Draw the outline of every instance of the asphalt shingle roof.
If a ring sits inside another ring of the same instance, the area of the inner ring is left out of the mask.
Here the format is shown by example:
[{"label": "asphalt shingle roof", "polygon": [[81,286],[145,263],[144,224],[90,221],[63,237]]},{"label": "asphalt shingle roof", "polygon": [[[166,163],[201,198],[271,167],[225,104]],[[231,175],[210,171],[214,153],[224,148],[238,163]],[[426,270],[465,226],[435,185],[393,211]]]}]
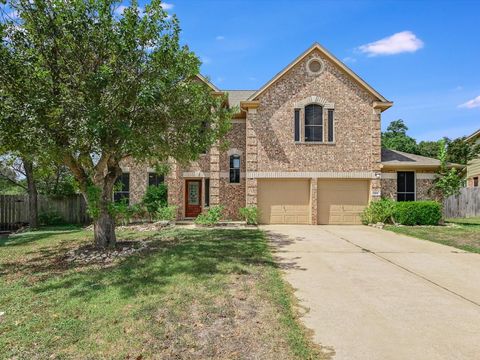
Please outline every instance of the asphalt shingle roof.
[{"label": "asphalt shingle roof", "polygon": [[239,107],[240,106],[240,102],[243,101],[247,100],[252,94],[256,92],[256,90],[224,90],[226,91],[228,95],[228,99],[230,107],[238,106]]}]

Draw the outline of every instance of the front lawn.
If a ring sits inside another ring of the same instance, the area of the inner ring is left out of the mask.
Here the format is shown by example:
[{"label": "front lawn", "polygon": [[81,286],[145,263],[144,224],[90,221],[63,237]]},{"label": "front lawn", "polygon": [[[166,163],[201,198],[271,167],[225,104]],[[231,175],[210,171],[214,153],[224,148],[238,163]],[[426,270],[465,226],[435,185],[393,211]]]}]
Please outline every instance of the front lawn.
[{"label": "front lawn", "polygon": [[455,247],[469,252],[480,253],[480,218],[468,218],[464,219],[446,219],[446,226],[399,226],[389,225],[385,226],[385,229],[399,233]]},{"label": "front lawn", "polygon": [[0,352],[2,358],[35,359],[55,358],[82,359],[90,358],[103,359],[213,359],[236,359],[255,358],[268,359],[327,358],[320,348],[313,345],[310,337],[298,321],[291,290],[282,279],[274,263],[263,233],[258,230],[179,229],[156,232],[142,232],[124,231],[118,233],[121,241],[150,240],[148,249],[108,266],[97,264],[79,264],[66,261],[67,250],[91,243],[92,232],[70,226],[26,233],[0,240]]}]

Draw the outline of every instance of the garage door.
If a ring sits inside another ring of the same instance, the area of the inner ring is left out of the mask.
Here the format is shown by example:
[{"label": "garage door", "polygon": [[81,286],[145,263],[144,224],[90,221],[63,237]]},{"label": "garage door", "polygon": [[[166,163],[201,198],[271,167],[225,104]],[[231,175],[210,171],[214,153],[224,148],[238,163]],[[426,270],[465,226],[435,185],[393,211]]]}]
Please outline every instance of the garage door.
[{"label": "garage door", "polygon": [[368,203],[369,197],[369,181],[363,180],[347,180],[334,179],[330,180],[318,180],[318,206],[317,210],[318,224],[361,224],[361,220],[360,215]]},{"label": "garage door", "polygon": [[266,224],[310,224],[310,181],[302,179],[277,179],[273,180],[269,179],[258,179],[258,207],[260,211],[260,222]]}]

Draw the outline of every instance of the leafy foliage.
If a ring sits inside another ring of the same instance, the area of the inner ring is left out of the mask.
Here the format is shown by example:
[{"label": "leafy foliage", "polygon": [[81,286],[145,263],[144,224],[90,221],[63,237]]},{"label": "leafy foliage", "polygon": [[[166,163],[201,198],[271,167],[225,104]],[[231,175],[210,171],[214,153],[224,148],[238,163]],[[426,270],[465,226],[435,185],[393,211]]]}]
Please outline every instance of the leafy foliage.
[{"label": "leafy foliage", "polygon": [[224,207],[220,205],[215,205],[217,206],[211,206],[206,212],[199,214],[195,220],[196,225],[197,224],[211,226],[218,224],[221,218],[224,208]]},{"label": "leafy foliage", "polygon": [[47,226],[65,225],[66,223],[65,219],[58,212],[54,211],[48,211],[46,212],[41,212],[39,215],[39,221],[40,225]]},{"label": "leafy foliage", "polygon": [[446,143],[445,145],[445,140],[441,140],[440,150],[439,157],[441,164],[438,175],[435,179],[430,192],[434,191],[438,192],[445,198],[454,195],[458,194],[463,183],[462,179],[456,168],[452,167],[450,168],[448,167],[447,158],[448,157]]},{"label": "leafy foliage", "polygon": [[176,219],[177,210],[177,206],[171,205],[169,206],[162,206],[158,208],[155,214],[155,218],[158,220],[173,221]]},{"label": "leafy foliage", "polygon": [[149,186],[142,200],[143,205],[145,206],[147,211],[152,217],[156,213],[159,208],[167,206],[168,201],[168,197],[167,186],[164,184],[160,184],[157,186]]},{"label": "leafy foliage", "polygon": [[[195,160],[201,152],[221,138],[228,131],[233,110],[224,107],[225,97],[213,92],[211,88],[198,79],[200,60],[188,47],[180,45],[180,27],[176,16],[168,16],[159,0],[153,0],[141,10],[135,0],[118,15],[116,11],[120,2],[112,0],[70,1],[47,1],[9,0],[6,5],[18,14],[18,21],[7,17],[1,18],[0,67],[0,131],[3,143],[10,149],[44,156],[67,166],[77,181],[79,189],[96,206],[91,212],[95,219],[107,219],[114,181],[121,174],[120,161],[128,157],[138,161],[165,162],[170,156],[180,162]],[[114,245],[114,232],[98,231],[96,235],[97,246]],[[92,185],[101,190],[94,193],[88,190]],[[109,221],[98,221],[99,228]]]},{"label": "leafy foliage", "polygon": [[401,151],[409,153],[416,153],[417,147],[416,140],[410,137],[406,133],[408,129],[403,120],[399,119],[391,122],[387,128],[387,131],[382,133],[382,147],[390,149],[395,150]]},{"label": "leafy foliage", "polygon": [[396,202],[390,199],[384,198],[378,201],[372,201],[365,209],[362,214],[362,222],[365,224],[386,223],[391,223],[392,219],[395,209]]},{"label": "leafy foliage", "polygon": [[480,144],[476,144],[472,142],[467,142],[465,137],[461,137],[453,140],[447,138],[445,139],[446,145],[446,161],[463,165],[467,165],[469,161],[479,156],[480,154]]},{"label": "leafy foliage", "polygon": [[442,209],[441,204],[435,201],[411,201],[409,202],[398,202],[395,204],[395,208],[393,216],[396,222],[403,225],[438,225],[438,224],[442,217]]},{"label": "leafy foliage", "polygon": [[110,208],[110,212],[114,217],[116,222],[126,226],[131,222],[134,217],[140,216],[144,213],[142,205],[140,204],[129,205],[126,198],[119,201],[111,203]]},{"label": "leafy foliage", "polygon": [[259,215],[259,211],[257,207],[255,206],[249,206],[247,207],[241,208],[239,211],[241,216],[245,219],[246,223],[250,225],[257,225],[258,223]]}]

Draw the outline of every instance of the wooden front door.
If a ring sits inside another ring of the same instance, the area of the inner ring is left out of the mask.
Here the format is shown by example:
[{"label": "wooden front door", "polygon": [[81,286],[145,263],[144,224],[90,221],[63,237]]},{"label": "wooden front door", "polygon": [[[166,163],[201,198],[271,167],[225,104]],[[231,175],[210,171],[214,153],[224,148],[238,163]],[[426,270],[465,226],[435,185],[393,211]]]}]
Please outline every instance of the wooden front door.
[{"label": "wooden front door", "polygon": [[185,195],[185,217],[195,217],[199,215],[202,211],[201,198],[201,180],[186,180]]}]

